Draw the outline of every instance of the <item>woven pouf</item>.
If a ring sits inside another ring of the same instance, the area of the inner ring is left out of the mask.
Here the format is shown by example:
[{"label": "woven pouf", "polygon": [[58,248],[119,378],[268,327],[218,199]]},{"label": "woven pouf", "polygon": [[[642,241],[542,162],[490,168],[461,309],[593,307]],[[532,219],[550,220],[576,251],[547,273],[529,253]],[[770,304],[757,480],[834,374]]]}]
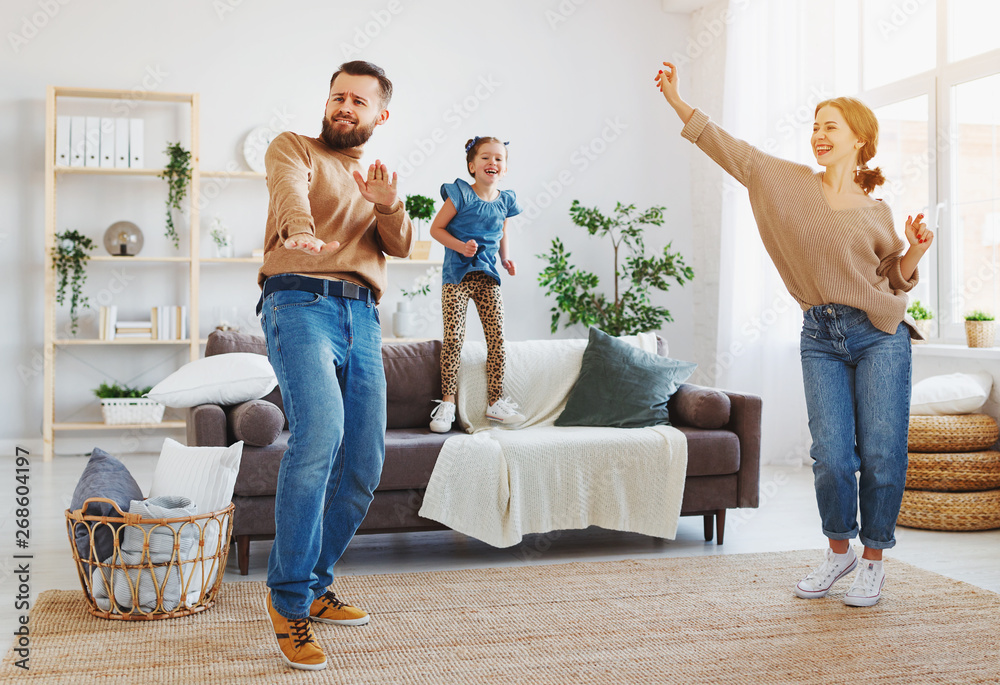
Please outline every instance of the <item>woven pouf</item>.
[{"label": "woven pouf", "polygon": [[909,432],[908,447],[910,452],[932,452],[947,453],[980,451],[990,449],[1000,437],[1000,430],[996,421],[990,416],[982,414],[967,414],[963,415],[933,416],[911,416],[909,420]]},{"label": "woven pouf", "polygon": [[906,489],[941,491],[979,491],[1000,488],[1000,451],[984,451],[979,452],[945,453],[909,453],[909,462],[905,485]]},{"label": "woven pouf", "polygon": [[905,490],[897,523],[902,526],[939,531],[967,531],[988,530],[1000,528],[1000,489],[978,492],[936,492],[913,490]]}]

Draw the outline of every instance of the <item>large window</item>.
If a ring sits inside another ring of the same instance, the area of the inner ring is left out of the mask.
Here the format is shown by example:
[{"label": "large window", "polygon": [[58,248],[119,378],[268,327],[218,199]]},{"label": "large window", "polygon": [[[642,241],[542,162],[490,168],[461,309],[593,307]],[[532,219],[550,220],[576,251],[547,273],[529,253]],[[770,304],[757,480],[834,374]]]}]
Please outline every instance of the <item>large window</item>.
[{"label": "large window", "polygon": [[994,29],[1000,22],[1000,3],[993,0],[856,0],[840,6],[841,11],[858,17],[858,92],[875,110],[881,124],[880,143],[875,162],[882,167],[889,181],[881,190],[883,198],[891,202],[900,232],[907,215],[925,212],[936,235],[934,247],[921,264],[921,283],[911,297],[931,305],[941,340],[963,340],[962,325],[965,312],[980,308],[1000,315],[1000,41]]}]

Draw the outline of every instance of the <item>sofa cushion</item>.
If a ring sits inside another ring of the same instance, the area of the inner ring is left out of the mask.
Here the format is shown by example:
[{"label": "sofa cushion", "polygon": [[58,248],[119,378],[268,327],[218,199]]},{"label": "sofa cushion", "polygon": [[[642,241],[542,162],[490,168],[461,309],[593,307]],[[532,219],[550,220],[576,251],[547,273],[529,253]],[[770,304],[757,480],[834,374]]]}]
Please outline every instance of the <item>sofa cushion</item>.
[{"label": "sofa cushion", "polygon": [[149,497],[170,496],[179,496],[187,498],[196,506],[199,514],[214,512],[226,508],[232,499],[235,480],[240,469],[243,442],[238,442],[229,447],[188,447],[166,437],[157,461],[150,490]]},{"label": "sofa cushion", "polygon": [[[209,334],[206,345],[205,357],[235,352],[254,353],[267,356],[266,341],[263,336],[237,331],[223,331],[217,330]],[[275,387],[272,391],[260,398],[275,405],[284,413],[283,404],[279,388]],[[288,429],[287,419],[283,428]]]},{"label": "sofa cushion", "polygon": [[238,495],[247,497],[262,496],[275,496],[279,466],[282,457],[287,448],[290,435],[289,430],[284,430],[272,444],[262,447],[248,447],[244,449],[239,472],[234,487],[234,497]]},{"label": "sofa cushion", "polygon": [[723,430],[709,430],[693,428],[685,426],[676,426],[682,432],[687,440],[688,457],[686,477],[734,474],[738,472],[741,465],[739,436],[734,432]]},{"label": "sofa cushion", "polygon": [[428,426],[434,405],[433,400],[441,398],[440,339],[423,342],[384,344],[382,350],[387,386],[387,428],[416,428]]},{"label": "sofa cushion", "polygon": [[720,390],[687,384],[682,384],[671,398],[668,404],[671,419],[674,425],[686,425],[699,428],[710,429],[718,429],[729,423],[731,409],[731,401],[728,395]]},{"label": "sofa cushion", "polygon": [[439,453],[445,441],[454,435],[464,435],[462,431],[454,430],[442,434],[432,433],[426,428],[417,429],[389,429],[386,433],[386,457],[377,491],[417,489],[425,489]]},{"label": "sofa cushion", "polygon": [[641,350],[596,328],[591,326],[579,376],[568,397],[565,409],[555,422],[555,426],[603,426],[629,428],[669,423],[667,402],[679,385],[692,374],[697,364],[667,358]]},{"label": "sofa cushion", "polygon": [[[123,512],[128,512],[131,501],[143,499],[142,491],[126,467],[116,458],[99,448],[95,448],[75,488],[69,508],[72,512],[81,508],[87,499],[97,497],[113,500]],[[102,561],[111,556],[114,545],[114,533],[112,527],[102,524],[87,524],[94,528],[94,560]],[[75,525],[74,536],[77,549],[81,559],[90,559],[90,533],[87,525]],[[87,515],[120,518],[119,514],[112,505],[105,502],[92,502],[83,513]]]},{"label": "sofa cushion", "polygon": [[248,445],[259,447],[272,444],[277,438],[284,427],[285,418],[281,410],[273,403],[260,399],[255,399],[244,402],[229,409],[227,423],[231,431],[230,442],[242,441]]},{"label": "sofa cushion", "polygon": [[267,358],[253,353],[231,353],[202,358],[186,364],[155,385],[145,396],[174,408],[185,408],[205,404],[234,405],[248,400],[261,398],[276,388],[277,382],[274,372]]}]

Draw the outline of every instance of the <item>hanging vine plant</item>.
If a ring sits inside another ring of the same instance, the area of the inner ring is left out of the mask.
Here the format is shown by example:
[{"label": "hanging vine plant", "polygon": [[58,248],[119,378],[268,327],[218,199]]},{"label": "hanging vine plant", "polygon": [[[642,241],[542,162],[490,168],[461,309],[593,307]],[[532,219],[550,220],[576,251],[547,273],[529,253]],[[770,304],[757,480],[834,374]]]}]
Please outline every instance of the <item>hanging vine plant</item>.
[{"label": "hanging vine plant", "polygon": [[90,257],[88,252],[97,246],[93,240],[75,230],[67,230],[55,235],[55,245],[52,249],[53,266],[58,276],[56,302],[62,306],[65,302],[67,286],[70,290],[70,311],[71,329],[73,336],[78,332],[78,308],[83,307],[89,308],[89,302],[83,298],[82,287],[86,280],[85,266]]},{"label": "hanging vine plant", "polygon": [[181,203],[186,196],[191,178],[191,153],[183,148],[179,143],[169,143],[165,151],[169,159],[163,173],[158,176],[168,181],[168,195],[166,203],[166,235],[174,244],[175,248],[179,248],[179,237],[174,226],[172,210],[182,211]]}]

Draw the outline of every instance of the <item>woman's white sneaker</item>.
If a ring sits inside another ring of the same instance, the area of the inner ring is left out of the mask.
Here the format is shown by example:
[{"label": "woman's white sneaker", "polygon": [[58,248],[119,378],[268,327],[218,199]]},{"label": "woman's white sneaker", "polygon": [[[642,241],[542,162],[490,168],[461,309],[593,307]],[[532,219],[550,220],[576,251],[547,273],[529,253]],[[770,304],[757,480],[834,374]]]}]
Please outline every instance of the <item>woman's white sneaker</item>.
[{"label": "woman's white sneaker", "polygon": [[432,410],[430,415],[432,419],[429,426],[431,432],[442,433],[448,432],[451,428],[455,418],[456,407],[454,403],[440,400],[433,400],[439,404]]},{"label": "woman's white sneaker", "polygon": [[885,582],[885,574],[882,560],[878,561],[866,559],[861,559],[861,566],[850,589],[845,596],[843,601],[847,606],[864,607],[872,606],[878,602]]},{"label": "woman's white sneaker", "polygon": [[832,586],[856,567],[858,561],[854,551],[850,546],[845,554],[835,554],[831,548],[826,549],[824,562],[796,585],[794,592],[798,597],[808,599],[825,597]]},{"label": "woman's white sneaker", "polygon": [[516,411],[519,406],[509,398],[499,399],[487,408],[486,417],[491,420],[507,425],[515,425],[525,421],[525,417]]}]

